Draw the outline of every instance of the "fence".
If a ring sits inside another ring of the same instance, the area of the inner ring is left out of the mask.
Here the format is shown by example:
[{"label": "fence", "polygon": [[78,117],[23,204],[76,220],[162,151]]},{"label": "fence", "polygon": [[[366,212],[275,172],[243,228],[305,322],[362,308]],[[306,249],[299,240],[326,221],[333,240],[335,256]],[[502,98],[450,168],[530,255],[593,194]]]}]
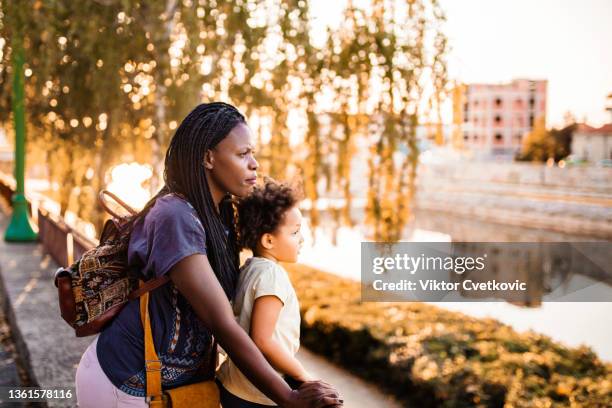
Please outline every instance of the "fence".
[{"label": "fence", "polygon": [[[67,224],[61,219],[55,216],[35,203],[28,196],[28,206],[31,214],[34,213],[38,228],[39,239],[45,251],[54,259],[57,264],[64,266],[70,265],[74,260],[79,258],[87,250],[95,246],[96,243]],[[0,195],[10,203],[14,192],[14,187],[11,182],[6,176],[0,179]]]}]

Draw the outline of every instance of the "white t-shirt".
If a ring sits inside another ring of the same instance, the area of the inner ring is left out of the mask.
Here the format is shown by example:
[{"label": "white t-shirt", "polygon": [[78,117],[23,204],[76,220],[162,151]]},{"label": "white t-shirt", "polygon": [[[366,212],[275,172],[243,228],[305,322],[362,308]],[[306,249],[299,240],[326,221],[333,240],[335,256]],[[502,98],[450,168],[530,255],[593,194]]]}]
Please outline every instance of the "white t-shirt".
[{"label": "white t-shirt", "polygon": [[[257,298],[268,295],[277,296],[283,303],[272,337],[276,341],[290,353],[295,356],[299,348],[300,320],[299,303],[294,289],[286,272],[279,264],[262,257],[253,257],[248,259],[241,268],[236,294],[233,304],[233,311],[239,324],[246,332],[250,333],[251,316],[254,303]],[[227,390],[242,399],[264,405],[277,405],[253,385],[228,358],[219,369],[217,376]]]}]

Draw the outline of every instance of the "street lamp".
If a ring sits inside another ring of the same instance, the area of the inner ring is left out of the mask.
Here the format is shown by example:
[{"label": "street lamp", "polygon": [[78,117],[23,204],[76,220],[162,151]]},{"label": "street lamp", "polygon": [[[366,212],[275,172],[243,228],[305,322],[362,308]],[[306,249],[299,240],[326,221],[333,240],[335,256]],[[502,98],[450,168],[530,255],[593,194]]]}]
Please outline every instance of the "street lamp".
[{"label": "street lamp", "polygon": [[12,198],[13,211],[10,223],[5,233],[4,237],[6,241],[28,242],[37,240],[38,236],[33,229],[29,219],[28,213],[27,202],[25,195],[24,177],[25,167],[25,117],[24,84],[24,54],[21,34],[19,28],[13,33],[12,40],[12,54],[13,76],[12,103],[15,131],[15,168],[16,190]]}]

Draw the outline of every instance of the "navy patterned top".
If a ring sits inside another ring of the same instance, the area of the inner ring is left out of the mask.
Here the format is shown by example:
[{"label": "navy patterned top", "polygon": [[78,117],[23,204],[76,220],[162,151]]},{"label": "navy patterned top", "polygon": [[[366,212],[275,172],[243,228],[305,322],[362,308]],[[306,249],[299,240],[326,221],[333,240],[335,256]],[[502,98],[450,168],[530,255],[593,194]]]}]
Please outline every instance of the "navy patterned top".
[{"label": "navy patterned top", "polygon": [[[155,348],[162,363],[162,388],[167,389],[199,380],[199,366],[207,367],[212,347],[212,337],[210,332],[201,322],[188,302],[178,291],[171,281],[149,293],[149,311]],[[181,259],[196,253],[206,254],[205,232],[195,210],[189,202],[175,195],[171,194],[159,198],[146,216],[135,224],[130,239],[128,254],[129,265],[140,270],[148,278],[163,276]],[[139,298],[129,302],[120,313],[100,334],[97,345],[97,355],[102,369],[112,383],[119,389],[133,396],[145,396],[144,337],[139,308]]]}]

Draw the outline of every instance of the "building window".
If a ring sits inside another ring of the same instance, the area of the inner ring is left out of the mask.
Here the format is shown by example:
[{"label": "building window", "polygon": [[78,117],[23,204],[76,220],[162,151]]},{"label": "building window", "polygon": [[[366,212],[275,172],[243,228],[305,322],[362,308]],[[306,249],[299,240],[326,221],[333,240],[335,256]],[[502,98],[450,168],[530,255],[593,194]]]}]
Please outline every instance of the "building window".
[{"label": "building window", "polygon": [[502,120],[500,115],[496,115],[494,119],[496,124],[500,124]]},{"label": "building window", "polygon": [[532,127],[534,126],[534,115],[530,115],[529,118],[529,126]]},{"label": "building window", "polygon": [[522,138],[522,134],[518,133],[515,136],[516,140],[518,140],[520,142]]},{"label": "building window", "polygon": [[468,115],[464,115],[464,122],[466,122],[467,124],[468,120]]},{"label": "building window", "polygon": [[501,107],[502,103],[502,102],[501,98],[497,97],[495,100],[495,103],[496,107]]},{"label": "building window", "polygon": [[496,142],[502,141],[503,138],[502,134],[498,133],[497,134],[496,132],[495,137]]},{"label": "building window", "polygon": [[476,100],[475,99],[474,104],[475,107],[478,106],[479,102],[480,101]]},{"label": "building window", "polygon": [[464,133],[464,140],[468,140],[468,133],[466,133],[468,132]]},{"label": "building window", "polygon": [[535,104],[535,100],[534,97],[531,97],[529,100],[529,107],[532,108],[533,108]]}]

